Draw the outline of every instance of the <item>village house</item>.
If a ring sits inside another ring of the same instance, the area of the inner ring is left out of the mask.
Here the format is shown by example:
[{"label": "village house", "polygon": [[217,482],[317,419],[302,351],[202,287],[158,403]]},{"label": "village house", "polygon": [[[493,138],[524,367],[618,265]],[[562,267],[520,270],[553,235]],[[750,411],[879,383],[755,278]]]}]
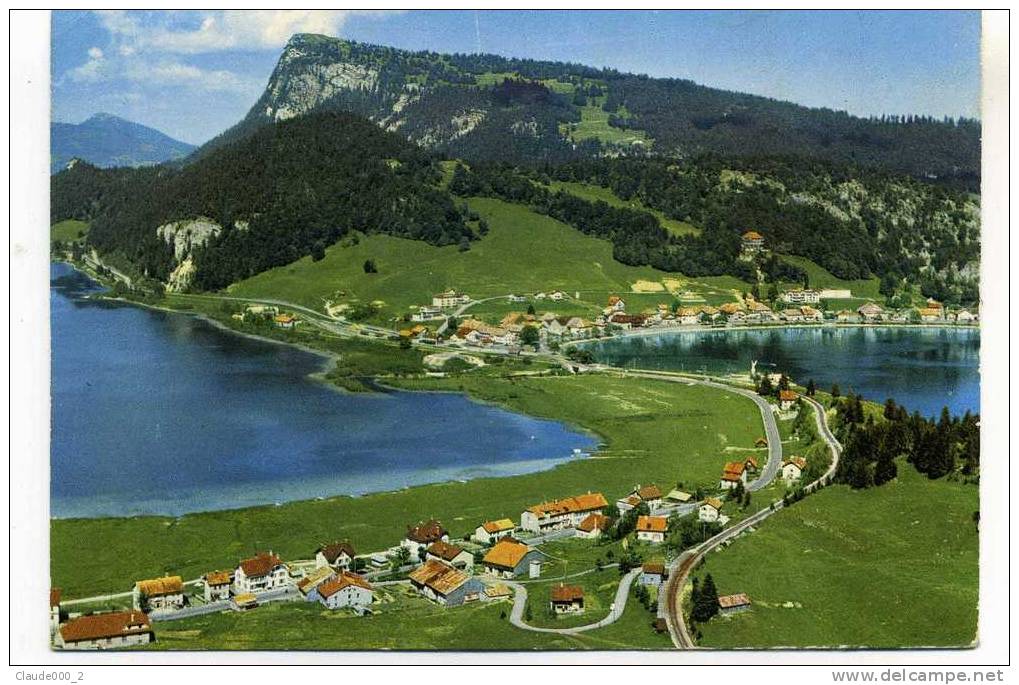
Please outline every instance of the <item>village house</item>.
[{"label": "village house", "polygon": [[802,319],[807,322],[823,322],[824,318],[823,312],[815,308],[805,305],[800,307]]},{"label": "village house", "polygon": [[971,323],[977,320],[977,316],[971,313],[967,310],[964,309],[959,311],[956,315],[956,322],[962,324],[967,323],[965,324]]},{"label": "village house", "polygon": [[798,481],[802,476],[803,472],[806,467],[806,461],[803,457],[797,456],[791,456],[784,460],[782,464],[782,477],[784,481],[789,482]]},{"label": "village house", "polygon": [[225,600],[229,599],[233,579],[230,571],[214,571],[204,574],[202,578],[203,592],[203,596],[206,602],[211,602]]},{"label": "village house", "polygon": [[729,462],[725,464],[719,487],[724,490],[727,489],[732,489],[736,487],[738,483],[746,484],[747,480],[747,475],[744,462]]},{"label": "village house", "polygon": [[703,522],[714,522],[718,520],[722,505],[722,500],[715,498],[707,498],[700,506],[698,510],[698,519]]},{"label": "village house", "polygon": [[811,289],[795,289],[782,293],[780,299],[784,302],[790,304],[818,304],[821,299],[819,291]]},{"label": "village house", "polygon": [[672,489],[663,499],[670,504],[681,504],[689,501],[693,498],[691,494],[677,489]]},{"label": "village house", "polygon": [[356,554],[354,549],[350,542],[346,541],[337,541],[332,543],[323,545],[316,549],[315,556],[316,567],[319,568],[327,566],[337,569],[348,569]]},{"label": "village house", "polygon": [[72,620],[60,627],[58,646],[68,649],[87,650],[94,649],[121,648],[150,643],[155,639],[149,618],[144,612],[135,610],[86,615]]},{"label": "village house", "polygon": [[359,575],[345,570],[317,585],[308,595],[309,601],[318,601],[328,609],[337,609],[349,607],[367,607],[371,605],[373,600],[373,589],[370,583]]},{"label": "village house", "polygon": [[580,586],[568,585],[561,583],[557,586],[552,586],[550,594],[550,606],[555,615],[570,614],[579,614],[584,612],[584,591]]},{"label": "village house", "polygon": [[293,314],[287,313],[275,315],[273,320],[276,327],[289,330],[294,328],[298,325],[299,321]]},{"label": "village house", "polygon": [[621,312],[625,311],[626,305],[624,300],[618,296],[613,295],[608,298],[608,308],[615,312]]},{"label": "village house", "polygon": [[756,457],[752,456],[747,456],[744,460],[744,467],[745,471],[749,474],[753,474],[757,473],[759,469],[759,465]]},{"label": "village house", "polygon": [[682,307],[675,312],[680,325],[696,325],[700,323],[700,313],[696,308],[688,307]]},{"label": "village house", "polygon": [[731,595],[719,596],[718,599],[719,610],[721,615],[727,615],[749,610],[751,607],[751,601],[745,593],[741,593]]},{"label": "village house", "polygon": [[436,541],[449,542],[448,533],[438,521],[430,520],[415,526],[408,526],[406,535],[400,545],[409,550],[411,558],[415,560],[420,558],[420,550],[426,548]]},{"label": "village house", "polygon": [[779,407],[781,411],[788,411],[794,408],[799,397],[795,391],[789,390],[779,390]]},{"label": "village house", "polygon": [[650,511],[653,511],[661,506],[663,497],[660,489],[654,483],[643,487],[639,485],[635,486],[626,497],[622,498],[616,502],[617,509],[621,515],[628,511],[637,507],[642,503],[647,504]]},{"label": "village house", "polygon": [[185,601],[183,582],[181,576],[168,576],[160,578],[137,581],[133,589],[133,605],[135,609],[148,611],[157,610],[171,610],[183,608]]},{"label": "village house", "polygon": [[879,321],[885,318],[884,310],[878,305],[872,302],[868,302],[857,309],[857,313],[861,316],[864,321]]},{"label": "village house", "polygon": [[476,528],[472,538],[474,541],[482,544],[490,544],[512,534],[516,525],[509,519],[500,519],[493,521],[487,521]]},{"label": "village house", "polygon": [[841,310],[836,313],[836,321],[840,323],[859,323],[861,319],[858,313],[847,310]]},{"label": "village house", "polygon": [[667,577],[667,571],[664,563],[659,561],[647,562],[642,565],[642,571],[639,577],[639,583],[648,586],[660,586]]},{"label": "village house", "polygon": [[943,309],[931,307],[923,308],[918,310],[920,321],[925,323],[940,322],[943,318]]},{"label": "village house", "polygon": [[591,539],[599,537],[611,527],[612,523],[612,519],[600,513],[592,513],[587,516],[576,528],[575,536],[579,538]]},{"label": "village house", "polygon": [[327,565],[315,568],[297,582],[297,590],[309,601],[315,601],[317,600],[309,595],[321,584],[336,576],[336,571]]},{"label": "village house", "polygon": [[423,322],[443,318],[443,313],[441,309],[437,307],[427,306],[423,306],[411,315],[411,320],[415,322]]},{"label": "village house", "polygon": [[932,298],[927,298],[926,303],[926,308],[940,309],[944,309],[944,304]]},{"label": "village house", "polygon": [[472,568],[474,564],[474,556],[469,552],[455,545],[440,540],[433,543],[426,549],[425,560],[433,559],[437,559],[446,563],[456,568],[463,570]]},{"label": "village house", "polygon": [[233,606],[236,611],[245,612],[257,608],[259,605],[257,596],[252,593],[245,593],[233,596]]},{"label": "village house", "polygon": [[408,577],[413,588],[426,598],[443,606],[456,606],[479,599],[484,587],[480,581],[455,568],[437,559],[430,559],[410,573]]},{"label": "village house", "polygon": [[544,555],[539,551],[512,538],[504,538],[498,542],[486,553],[481,562],[486,574],[504,578],[512,578],[528,571],[531,563],[540,560]]},{"label": "village house", "polygon": [[509,302],[514,303],[522,303],[527,301],[527,297],[513,294],[510,294],[507,298]]},{"label": "village house", "polygon": [[538,533],[570,527],[576,527],[589,513],[601,511],[608,503],[603,493],[589,493],[582,495],[543,503],[530,507],[521,514],[521,528],[526,531]]},{"label": "village house", "polygon": [[637,328],[644,327],[648,322],[648,317],[644,314],[627,314],[620,312],[612,314],[609,318],[608,322],[619,327],[624,330],[628,330],[631,328]]},{"label": "village house", "polygon": [[288,581],[288,569],[278,556],[270,552],[259,552],[255,557],[241,560],[234,572],[233,591],[235,595],[253,594],[286,588]]},{"label": "village house", "polygon": [[557,290],[549,294],[549,299],[553,301],[561,301],[567,298],[567,294],[561,290]]},{"label": "village house", "polygon": [[470,297],[465,294],[460,293],[455,290],[451,289],[435,295],[432,298],[432,306],[442,309],[453,308],[470,303]]},{"label": "village house", "polygon": [[741,244],[743,253],[748,254],[757,253],[764,249],[764,237],[759,233],[757,231],[749,230],[742,235]]},{"label": "village house", "polygon": [[666,517],[640,515],[638,519],[636,526],[637,539],[643,541],[655,544],[664,542],[668,526],[668,521]]},{"label": "village house", "polygon": [[487,585],[483,593],[486,600],[493,601],[512,598],[513,593],[510,587],[504,584],[498,583],[497,584]]},{"label": "village house", "polygon": [[805,318],[803,312],[799,309],[788,308],[782,310],[780,314],[781,319],[789,323],[796,323],[803,322]]}]

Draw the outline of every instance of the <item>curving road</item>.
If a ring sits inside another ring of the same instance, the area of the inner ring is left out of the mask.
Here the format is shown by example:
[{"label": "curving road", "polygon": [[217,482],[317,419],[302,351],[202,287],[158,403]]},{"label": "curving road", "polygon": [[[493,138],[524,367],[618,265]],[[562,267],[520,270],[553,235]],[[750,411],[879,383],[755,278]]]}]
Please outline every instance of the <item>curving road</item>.
[{"label": "curving road", "polygon": [[[685,551],[670,564],[670,576],[663,590],[665,594],[664,613],[671,636],[676,647],[680,649],[693,649],[697,648],[688,631],[681,607],[681,593],[691,572],[707,553],[730,540],[784,508],[782,500],[773,503],[771,508],[762,510],[704,542],[697,547]],[[828,427],[825,411],[822,405],[814,400],[804,396],[802,399],[812,405],[819,434],[828,444],[832,454],[832,461],[828,470],[817,479],[804,487],[804,493],[809,494],[827,482],[834,473],[837,466],[842,447]]]},{"label": "curving road", "polygon": [[511,624],[521,629],[537,632],[556,634],[575,634],[597,629],[611,624],[620,618],[624,611],[632,583],[641,572],[641,566],[631,570],[625,575],[621,579],[608,615],[600,620],[592,623],[566,628],[547,628],[532,626],[523,621],[527,598],[527,590],[523,584],[513,581],[505,581],[505,584],[514,589],[515,595],[510,617]]}]

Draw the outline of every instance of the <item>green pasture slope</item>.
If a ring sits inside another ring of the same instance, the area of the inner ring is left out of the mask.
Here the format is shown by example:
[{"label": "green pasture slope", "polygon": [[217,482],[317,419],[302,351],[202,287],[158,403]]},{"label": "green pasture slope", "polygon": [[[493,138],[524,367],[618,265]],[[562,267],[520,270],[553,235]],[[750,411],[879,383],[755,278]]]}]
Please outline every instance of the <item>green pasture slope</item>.
[{"label": "green pasture slope", "polygon": [[[559,288],[571,294],[579,290],[583,299],[603,307],[609,294],[627,294],[632,283],[641,279],[658,281],[669,275],[648,267],[631,267],[613,260],[611,243],[586,235],[558,221],[537,214],[522,206],[489,198],[469,198],[468,203],[489,225],[489,234],[473,242],[469,251],[460,252],[456,246],[434,247],[422,242],[379,235],[363,236],[357,245],[343,246],[340,242],[327,249],[325,258],[315,263],[308,256],[294,263],[267,271],[230,287],[230,296],[283,299],[321,310],[325,301],[346,302],[382,300],[386,305],[381,316],[389,319],[411,312],[411,305],[431,304],[431,295],[447,288],[461,289],[475,299],[517,293],[550,292]],[[364,274],[365,260],[374,259],[379,273]],[[663,292],[658,299],[666,302],[671,298]]]},{"label": "green pasture slope", "polygon": [[87,222],[71,219],[67,219],[52,225],[50,231],[50,241],[70,242],[77,241],[87,233],[89,226]]},{"label": "green pasture slope", "polygon": [[902,462],[897,481],[860,492],[834,485],[791,506],[724,550],[710,555],[696,576],[711,572],[720,594],[746,592],[754,603],[751,611],[729,617],[717,617],[699,627],[704,634],[699,644],[712,648],[833,647],[964,647],[976,640],[978,589],[978,535],[971,515],[979,508],[977,486],[942,480],[930,481]]},{"label": "green pasture slope", "polygon": [[128,590],[136,579],[174,573],[191,580],[212,569],[232,567],[239,559],[257,549],[272,549],[287,559],[309,558],[322,541],[348,537],[359,551],[381,550],[397,543],[407,524],[433,516],[441,519],[455,537],[466,535],[482,520],[505,517],[517,520],[522,509],[544,499],[601,489],[610,501],[625,494],[634,484],[656,482],[667,488],[678,482],[712,485],[726,457],[725,447],[750,447],[761,431],[759,412],[748,398],[708,388],[675,383],[594,375],[579,377],[496,378],[491,376],[397,381],[399,386],[421,390],[463,390],[475,397],[536,416],[562,420],[597,433],[605,446],[591,458],[574,460],[548,471],[520,476],[445,483],[359,497],[342,497],[236,510],[199,513],[183,516],[52,520],[51,525],[51,574],[53,584],[62,588],[67,599]]}]

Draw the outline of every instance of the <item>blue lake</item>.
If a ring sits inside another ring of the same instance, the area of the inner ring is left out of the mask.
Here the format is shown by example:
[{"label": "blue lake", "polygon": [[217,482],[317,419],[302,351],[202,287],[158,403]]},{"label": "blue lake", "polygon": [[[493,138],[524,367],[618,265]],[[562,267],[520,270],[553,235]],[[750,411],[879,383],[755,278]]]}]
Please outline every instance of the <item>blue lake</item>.
[{"label": "blue lake", "polygon": [[753,360],[758,360],[758,371],[783,372],[802,385],[812,379],[825,391],[837,382],[843,395],[851,390],[879,403],[890,397],[909,409],[928,416],[937,415],[945,405],[955,414],[980,411],[979,351],[981,334],[976,328],[894,327],[837,327],[831,326],[751,330],[677,331],[615,338],[587,345],[598,361],[612,365],[699,372],[748,374]]},{"label": "blue lake", "polygon": [[369,394],[340,392],[310,377],[324,367],[323,357],[290,347],[237,336],[189,315],[165,313],[82,298],[95,290],[94,282],[65,264],[51,265],[52,402],[51,515],[57,518],[188,513],[346,494],[353,495],[444,481],[519,474],[548,469],[596,446],[597,439],[556,422],[536,419],[479,403],[459,394],[395,392]]}]

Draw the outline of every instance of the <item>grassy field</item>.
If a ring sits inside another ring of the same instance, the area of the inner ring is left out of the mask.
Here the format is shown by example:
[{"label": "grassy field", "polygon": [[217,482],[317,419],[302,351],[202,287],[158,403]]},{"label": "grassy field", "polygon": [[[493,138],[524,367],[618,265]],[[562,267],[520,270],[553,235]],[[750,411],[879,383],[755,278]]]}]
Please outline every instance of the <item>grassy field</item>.
[{"label": "grassy field", "polygon": [[[270,297],[290,301],[321,311],[327,299],[335,303],[369,302],[379,300],[386,303],[376,320],[387,324],[413,311],[411,307],[431,303],[431,295],[447,288],[458,288],[476,299],[513,293],[524,294],[561,289],[571,294],[579,290],[584,301],[602,308],[610,294],[628,294],[633,283],[642,280],[659,282],[671,276],[648,267],[630,267],[613,260],[611,243],[586,235],[554,219],[537,214],[522,206],[486,198],[469,198],[469,205],[491,226],[488,235],[474,242],[469,251],[459,252],[457,246],[433,247],[423,242],[378,235],[364,237],[354,246],[329,246],[324,259],[314,263],[309,256],[286,266],[273,269],[231,286],[229,294],[244,297]],[[717,288],[707,283],[687,281],[689,288],[710,297]],[[379,273],[364,274],[363,265],[366,259],[375,259]],[[665,291],[652,300],[667,302],[673,298]],[[729,301],[732,293],[721,293]]]},{"label": "grassy field", "polygon": [[361,551],[381,550],[397,543],[406,525],[431,516],[441,519],[456,537],[467,534],[482,520],[507,517],[517,520],[522,509],[541,500],[601,489],[610,500],[623,495],[633,484],[655,482],[666,488],[678,482],[712,484],[725,458],[725,446],[750,446],[761,431],[759,413],[747,398],[698,386],[602,376],[507,379],[472,375],[459,378],[398,381],[398,385],[418,389],[463,390],[475,397],[536,416],[559,419],[598,433],[606,446],[591,458],[571,461],[549,471],[513,477],[446,483],[366,496],[295,502],[284,505],[193,514],[185,516],[55,520],[51,522],[51,572],[53,585],[62,587],[67,599],[129,589],[134,580],[170,572],[192,579],[211,569],[232,567],[239,559],[257,549],[273,549],[287,559],[309,558],[318,543],[346,537]]},{"label": "grassy field", "polygon": [[51,241],[72,242],[77,240],[87,233],[89,225],[85,222],[72,219],[67,219],[51,225],[50,234]]},{"label": "grassy field", "polygon": [[574,141],[581,141],[589,139],[596,139],[607,144],[629,145],[638,142],[649,148],[652,142],[644,131],[637,129],[625,129],[609,126],[609,113],[604,111],[601,107],[604,98],[594,98],[589,100],[589,104],[579,108],[581,115],[581,121],[576,124],[560,124],[562,132]]},{"label": "grassy field", "polygon": [[979,508],[977,487],[952,482],[928,480],[900,462],[898,481],[863,491],[853,491],[844,486],[832,486],[793,505],[723,551],[711,554],[696,575],[712,574],[721,595],[745,591],[754,603],[752,611],[726,618],[718,617],[701,626],[703,646],[720,648],[741,647],[850,647],[967,646],[975,639],[978,592],[978,535],[970,516]]},{"label": "grassy field", "polygon": [[635,209],[650,213],[657,217],[662,226],[675,235],[697,234],[701,231],[691,224],[668,217],[662,212],[648,207],[636,199],[628,201],[619,198],[611,189],[587,183],[554,181],[548,186],[554,190],[564,190],[583,199],[590,201],[603,201],[614,207]]},{"label": "grassy field", "polygon": [[[617,568],[608,568],[563,581],[552,579],[544,582],[527,584],[528,604],[531,611],[530,624],[539,627],[565,628],[588,624],[605,618],[608,614],[620,581],[620,574]],[[560,582],[581,587],[584,592],[585,612],[580,614],[556,616],[551,613],[550,598],[551,592]]]}]

